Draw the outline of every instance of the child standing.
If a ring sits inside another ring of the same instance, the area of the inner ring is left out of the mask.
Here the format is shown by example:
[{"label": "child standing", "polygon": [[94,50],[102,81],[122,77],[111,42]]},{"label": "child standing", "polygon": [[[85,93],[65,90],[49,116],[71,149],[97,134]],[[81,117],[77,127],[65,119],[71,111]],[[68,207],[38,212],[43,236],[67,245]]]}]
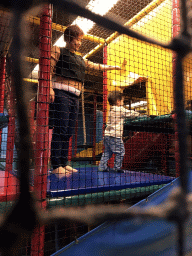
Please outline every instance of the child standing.
[{"label": "child standing", "polygon": [[123,133],[123,127],[124,119],[127,117],[131,117],[129,118],[135,117],[141,115],[137,112],[132,110],[127,110],[127,109],[123,107],[124,103],[124,99],[123,94],[117,91],[112,91],[108,96],[108,101],[110,105],[110,108],[108,116],[107,126],[105,130],[104,137],[104,148],[105,148],[100,161],[99,168],[100,171],[108,171],[108,165],[107,167],[108,160],[113,156],[111,155],[115,154],[114,169],[114,171],[118,172],[123,173],[123,170],[121,170],[123,160],[125,152],[124,144],[122,139]]}]

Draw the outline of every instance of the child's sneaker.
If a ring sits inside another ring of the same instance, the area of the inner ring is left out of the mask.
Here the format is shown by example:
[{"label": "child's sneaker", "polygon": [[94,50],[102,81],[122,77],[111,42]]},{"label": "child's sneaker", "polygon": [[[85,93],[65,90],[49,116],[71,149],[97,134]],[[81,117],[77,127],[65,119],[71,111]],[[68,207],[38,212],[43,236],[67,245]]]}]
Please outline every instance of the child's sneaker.
[{"label": "child's sneaker", "polygon": [[117,173],[124,173],[124,170],[120,169],[119,170],[118,168]]},{"label": "child's sneaker", "polygon": [[98,171],[103,172],[109,172],[109,171],[108,167],[107,169],[98,169]]},{"label": "child's sneaker", "polygon": [[111,172],[118,173],[124,173],[124,170],[121,169],[111,168]]}]

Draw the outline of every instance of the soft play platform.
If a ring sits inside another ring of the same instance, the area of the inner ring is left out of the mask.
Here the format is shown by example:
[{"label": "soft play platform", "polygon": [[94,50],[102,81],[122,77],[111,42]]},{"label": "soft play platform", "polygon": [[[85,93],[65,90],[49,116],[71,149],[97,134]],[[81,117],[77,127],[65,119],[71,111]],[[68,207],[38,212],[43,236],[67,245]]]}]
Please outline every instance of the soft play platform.
[{"label": "soft play platform", "polygon": [[[123,193],[128,193],[127,189],[135,189],[139,188],[140,195],[143,193],[142,188],[147,191],[152,192],[156,190],[160,186],[168,183],[175,178],[167,176],[149,173],[129,171],[125,171],[124,173],[106,172],[100,172],[97,167],[89,167],[85,168],[81,167],[83,168],[79,168],[78,172],[74,173],[70,176],[59,179],[56,175],[49,173],[47,180],[47,197],[52,198],[64,197],[65,198],[71,196],[78,196],[91,194],[92,199],[95,192],[97,199],[100,192],[107,193],[112,196],[111,191],[121,191],[123,195]],[[5,172],[5,170],[1,168],[0,173],[0,202],[10,201],[15,199],[19,191],[19,182],[17,178],[17,173],[16,171],[9,173]],[[153,190],[148,189],[153,186]],[[33,181],[31,184],[33,189]]]},{"label": "soft play platform", "polygon": [[128,188],[145,187],[153,185],[157,185],[166,184],[173,180],[175,178],[167,176],[143,172],[137,172],[125,170],[124,173],[108,172],[100,172],[97,167],[84,167],[79,168],[77,173],[73,173],[73,175],[59,179],[53,174],[48,175],[48,187],[47,192],[48,196],[53,197],[60,197],[76,195],[91,193],[101,192],[113,190],[119,190]]}]

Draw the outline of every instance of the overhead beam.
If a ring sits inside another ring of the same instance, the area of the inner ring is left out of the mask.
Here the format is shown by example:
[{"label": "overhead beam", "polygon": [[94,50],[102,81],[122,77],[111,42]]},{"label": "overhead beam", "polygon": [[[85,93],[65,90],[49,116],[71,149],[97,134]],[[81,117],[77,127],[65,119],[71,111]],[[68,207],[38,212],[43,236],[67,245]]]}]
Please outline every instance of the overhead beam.
[{"label": "overhead beam", "polygon": [[[157,7],[163,2],[166,0],[155,0],[149,4],[137,14],[134,17],[124,24],[124,26],[126,26],[130,27],[135,24],[144,17]],[[106,39],[104,43],[97,46],[84,56],[84,58],[88,58],[92,56],[92,55],[96,53],[100,50],[106,45],[110,43],[117,38],[120,34],[118,32],[114,32],[113,34]]]}]

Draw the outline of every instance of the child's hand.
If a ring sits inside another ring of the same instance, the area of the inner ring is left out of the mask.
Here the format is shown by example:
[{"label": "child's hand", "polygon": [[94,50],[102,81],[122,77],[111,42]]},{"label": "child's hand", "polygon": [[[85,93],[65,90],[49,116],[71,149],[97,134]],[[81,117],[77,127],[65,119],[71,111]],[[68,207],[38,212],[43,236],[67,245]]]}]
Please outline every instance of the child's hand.
[{"label": "child's hand", "polygon": [[145,114],[146,112],[146,110],[137,110],[137,112],[141,114]]}]

